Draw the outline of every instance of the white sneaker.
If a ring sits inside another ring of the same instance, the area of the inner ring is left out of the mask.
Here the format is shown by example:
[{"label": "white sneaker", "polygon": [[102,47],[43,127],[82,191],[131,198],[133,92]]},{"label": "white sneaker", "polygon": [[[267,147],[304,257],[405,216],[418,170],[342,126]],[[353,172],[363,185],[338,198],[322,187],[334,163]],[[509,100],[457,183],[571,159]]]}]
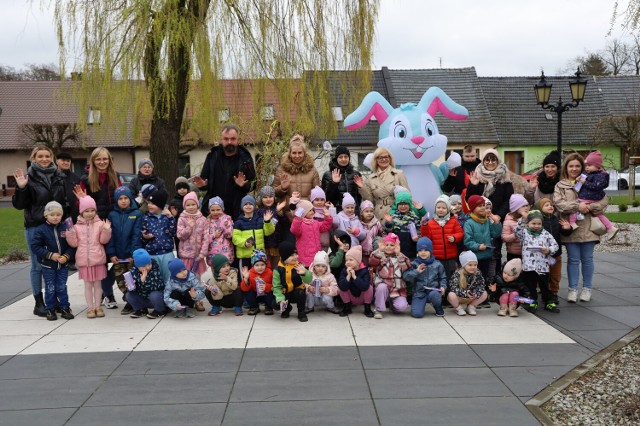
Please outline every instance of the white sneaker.
[{"label": "white sneaker", "polygon": [[472,316],[477,316],[476,307],[470,304],[467,307],[467,313]]},{"label": "white sneaker", "polygon": [[580,301],[585,302],[589,302],[591,299],[591,289],[589,288],[583,288],[581,293],[580,296]]},{"label": "white sneaker", "polygon": [[577,299],[577,289],[572,289],[570,288],[568,292],[567,301],[570,303],[576,303]]},{"label": "white sneaker", "polygon": [[457,315],[461,316],[465,316],[467,314],[464,309],[460,304],[458,307],[454,308],[457,314]]},{"label": "white sneaker", "polygon": [[381,319],[383,318],[383,314],[380,312],[376,311],[374,315],[374,319]]}]

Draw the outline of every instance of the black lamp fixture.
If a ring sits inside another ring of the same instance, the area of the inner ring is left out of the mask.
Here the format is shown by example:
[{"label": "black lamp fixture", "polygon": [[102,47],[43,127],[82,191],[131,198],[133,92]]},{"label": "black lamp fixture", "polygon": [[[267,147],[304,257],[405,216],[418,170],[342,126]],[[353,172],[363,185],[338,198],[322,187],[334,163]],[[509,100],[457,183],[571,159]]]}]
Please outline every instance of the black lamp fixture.
[{"label": "black lamp fixture", "polygon": [[587,83],[587,79],[582,78],[579,67],[573,79],[569,80],[569,84],[573,103],[563,103],[561,97],[556,104],[549,104],[552,86],[552,84],[547,82],[543,71],[542,70],[540,81],[534,85],[534,90],[537,102],[543,109],[548,109],[558,115],[557,134],[557,149],[562,157],[562,114],[572,108],[576,107],[583,101]]}]

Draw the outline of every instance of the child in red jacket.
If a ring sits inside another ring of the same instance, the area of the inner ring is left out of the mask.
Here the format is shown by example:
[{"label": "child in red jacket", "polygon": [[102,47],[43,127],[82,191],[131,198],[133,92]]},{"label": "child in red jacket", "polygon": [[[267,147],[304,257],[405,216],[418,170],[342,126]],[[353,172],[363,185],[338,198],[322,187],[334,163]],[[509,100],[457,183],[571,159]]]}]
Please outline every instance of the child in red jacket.
[{"label": "child in red jacket", "polygon": [[436,199],[435,208],[435,215],[432,219],[424,221],[421,226],[421,235],[430,239],[433,244],[433,255],[444,267],[446,276],[448,282],[457,268],[458,246],[464,239],[464,232],[459,222],[455,216],[451,214],[451,205],[449,201],[449,196],[442,195]]},{"label": "child in red jacket", "polygon": [[251,259],[252,268],[243,267],[242,272],[243,278],[240,284],[240,288],[244,294],[245,299],[249,307],[248,315],[256,315],[260,312],[259,303],[264,303],[265,307],[264,315],[274,315],[275,297],[272,292],[272,286],[273,272],[269,267],[268,257],[264,251],[257,249],[253,253]]}]

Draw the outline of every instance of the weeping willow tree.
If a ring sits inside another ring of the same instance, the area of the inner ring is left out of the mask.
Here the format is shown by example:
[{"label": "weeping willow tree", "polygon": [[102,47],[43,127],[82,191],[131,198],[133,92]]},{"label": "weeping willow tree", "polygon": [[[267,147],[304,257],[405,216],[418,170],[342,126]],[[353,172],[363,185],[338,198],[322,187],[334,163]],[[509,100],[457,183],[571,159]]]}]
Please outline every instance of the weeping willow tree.
[{"label": "weeping willow tree", "polygon": [[[276,99],[278,117],[285,135],[298,131],[312,135],[318,126],[323,126],[323,134],[336,134],[336,121],[329,119],[333,100],[328,90],[328,69],[354,72],[358,84],[351,87],[344,86],[342,91],[359,100],[368,89],[378,0],[122,0],[55,0],[55,20],[58,36],[61,73],[68,69],[81,74],[80,82],[74,85],[73,96],[81,111],[100,109],[102,122],[98,137],[109,129],[118,128],[122,135],[139,142],[148,139],[151,157],[160,176],[171,182],[176,177],[180,141],[187,133],[195,133],[201,141],[216,141],[223,123],[219,116],[221,110],[231,111],[228,120],[235,122],[250,133],[264,135],[266,123],[261,115],[261,106],[269,94]],[[309,70],[314,71],[309,79],[302,76]]]}]

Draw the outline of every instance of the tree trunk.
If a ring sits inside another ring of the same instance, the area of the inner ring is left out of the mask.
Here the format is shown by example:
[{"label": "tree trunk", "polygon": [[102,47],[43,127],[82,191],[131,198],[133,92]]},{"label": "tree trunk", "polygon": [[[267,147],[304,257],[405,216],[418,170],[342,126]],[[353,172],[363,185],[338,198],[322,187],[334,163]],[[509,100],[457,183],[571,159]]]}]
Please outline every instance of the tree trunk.
[{"label": "tree trunk", "polygon": [[166,187],[170,197],[174,194],[172,192],[175,180],[178,176],[178,157],[180,136],[181,120],[172,120],[159,118],[155,118],[151,123],[150,146],[150,156],[153,163],[155,172],[165,181]]}]

